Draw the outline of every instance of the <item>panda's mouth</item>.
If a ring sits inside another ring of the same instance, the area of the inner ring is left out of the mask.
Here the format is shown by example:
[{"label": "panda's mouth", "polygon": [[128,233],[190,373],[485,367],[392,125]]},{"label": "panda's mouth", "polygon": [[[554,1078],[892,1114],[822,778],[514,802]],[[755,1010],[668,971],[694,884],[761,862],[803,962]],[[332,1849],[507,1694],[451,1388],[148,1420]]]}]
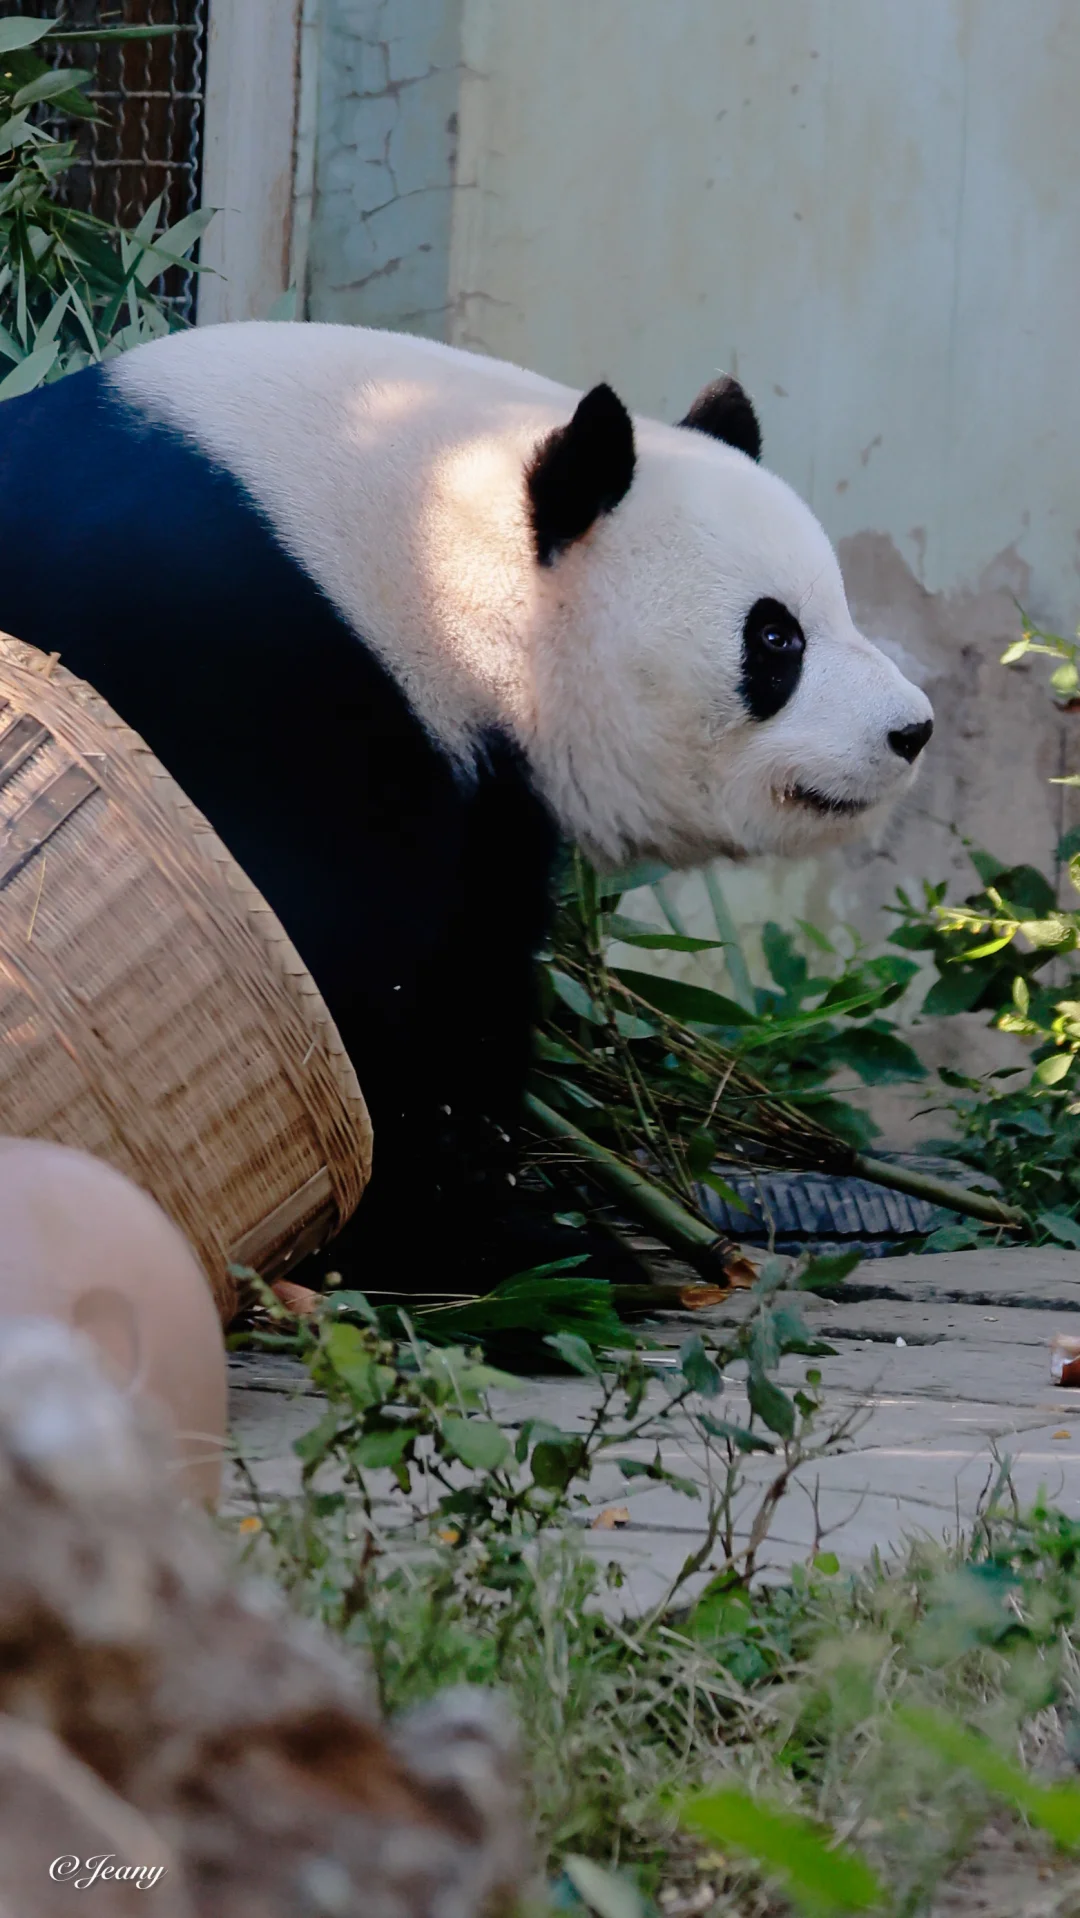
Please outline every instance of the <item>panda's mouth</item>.
[{"label": "panda's mouth", "polygon": [[870,801],[832,796],[799,782],[794,782],[783,788],[775,791],[776,804],[781,807],[797,807],[813,812],[821,817],[855,818],[869,809]]}]

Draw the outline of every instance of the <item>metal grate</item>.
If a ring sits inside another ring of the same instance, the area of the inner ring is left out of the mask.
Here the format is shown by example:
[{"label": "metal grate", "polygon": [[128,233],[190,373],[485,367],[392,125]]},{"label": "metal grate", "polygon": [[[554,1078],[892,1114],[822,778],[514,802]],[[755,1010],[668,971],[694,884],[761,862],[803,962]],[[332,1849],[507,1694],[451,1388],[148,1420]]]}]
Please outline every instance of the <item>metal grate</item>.
[{"label": "metal grate", "polygon": [[[866,1259],[905,1249],[942,1225],[958,1223],[956,1214],[925,1201],[862,1179],[811,1172],[764,1171],[750,1175],[744,1166],[720,1164],[715,1168],[742,1201],[742,1209],[730,1206],[711,1187],[697,1186],[698,1203],[719,1232],[748,1244],[765,1244],[772,1234],[778,1253],[793,1254],[807,1248],[819,1253],[856,1250]],[[945,1177],[955,1184],[987,1186],[995,1183],[957,1161],[916,1154],[889,1154],[894,1163]]]},{"label": "metal grate", "polygon": [[[109,222],[132,228],[161,194],[163,223],[171,226],[198,206],[204,122],[206,41],[209,0],[110,0],[17,0],[0,11],[54,17],[70,28],[122,25],[171,25],[183,31],[146,42],[82,44],[56,51],[58,63],[93,67],[97,81],[88,91],[104,117],[96,123],[49,120],[50,131],[77,142],[78,162],[59,184],[64,200]],[[186,320],[195,318],[197,275],[173,268],[156,284],[156,289]]]}]

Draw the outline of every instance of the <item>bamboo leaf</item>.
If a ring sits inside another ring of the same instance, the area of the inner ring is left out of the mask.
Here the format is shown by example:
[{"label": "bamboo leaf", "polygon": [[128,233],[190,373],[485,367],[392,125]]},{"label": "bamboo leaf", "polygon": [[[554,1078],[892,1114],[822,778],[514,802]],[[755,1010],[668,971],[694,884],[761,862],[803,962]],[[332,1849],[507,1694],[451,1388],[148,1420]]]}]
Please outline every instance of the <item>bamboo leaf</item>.
[{"label": "bamboo leaf", "polygon": [[17,111],[36,103],[57,97],[84,85],[93,79],[93,75],[89,70],[72,68],[59,70],[50,70],[40,75],[19,90],[12,99],[12,110]]},{"label": "bamboo leaf", "polygon": [[622,919],[620,915],[614,915],[608,925],[611,937],[622,943],[642,949],[693,953],[723,949],[723,942],[693,937],[686,935],[641,928],[634,921]]},{"label": "bamboo leaf", "polygon": [[553,967],[548,967],[548,976],[557,996],[576,1016],[594,1024],[603,1025],[607,1023],[606,1016],[579,981]]},{"label": "bamboo leaf", "polygon": [[54,341],[43,347],[32,351],[0,381],[0,402],[19,397],[42,384],[57,359],[59,349]]},{"label": "bamboo leaf", "polygon": [[198,243],[214,216],[214,208],[201,208],[191,213],[152,242],[136,269],[135,277],[140,284],[147,285],[169,266],[188,265],[187,254]]},{"label": "bamboo leaf", "polygon": [[29,18],[9,18],[0,21],[0,55],[27,47],[36,43],[46,36],[54,25],[54,21]]},{"label": "bamboo leaf", "polygon": [[747,1024],[752,1018],[748,1011],[734,1001],[707,989],[664,977],[625,969],[616,969],[615,976],[645,1002],[674,1018],[692,1023],[726,1027]]},{"label": "bamboo leaf", "polygon": [[68,287],[54,303],[50,313],[37,331],[35,342],[35,349],[41,349],[56,341],[63,319],[70,305],[72,288]]},{"label": "bamboo leaf", "polygon": [[[53,31],[50,36],[51,40],[58,44],[85,42],[103,43],[108,42],[145,40],[196,32],[196,26],[184,24],[161,24],[157,25],[139,25]],[[53,26],[53,22],[45,22],[46,31]]]}]

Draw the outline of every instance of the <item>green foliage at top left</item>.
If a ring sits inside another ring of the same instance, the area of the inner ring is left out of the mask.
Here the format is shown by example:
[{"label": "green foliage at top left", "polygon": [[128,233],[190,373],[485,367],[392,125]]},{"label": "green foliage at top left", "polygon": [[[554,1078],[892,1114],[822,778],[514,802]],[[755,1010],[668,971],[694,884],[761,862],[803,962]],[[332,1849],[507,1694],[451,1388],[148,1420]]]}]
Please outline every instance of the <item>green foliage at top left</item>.
[{"label": "green foliage at top left", "polygon": [[47,56],[57,43],[147,38],[176,28],[120,28],[64,32],[51,21],[20,17],[0,20],[0,371],[0,399],[13,397],[80,367],[177,328],[182,323],[152,288],[168,268],[187,263],[212,214],[197,210],[166,231],[159,232],[160,198],[130,233],[63,202],[57,187],[76,161],[76,142],[59,138],[40,122],[42,106],[70,121],[101,117],[87,90],[95,77],[88,68],[54,65]]}]

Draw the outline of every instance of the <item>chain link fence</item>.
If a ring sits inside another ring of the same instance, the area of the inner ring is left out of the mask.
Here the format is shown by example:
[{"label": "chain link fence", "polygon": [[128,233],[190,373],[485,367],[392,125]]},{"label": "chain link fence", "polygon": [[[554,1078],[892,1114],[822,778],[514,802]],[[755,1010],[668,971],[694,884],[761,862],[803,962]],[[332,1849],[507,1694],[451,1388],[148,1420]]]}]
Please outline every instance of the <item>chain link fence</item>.
[{"label": "chain link fence", "polygon": [[[157,39],[131,42],[82,43],[56,50],[57,63],[94,68],[96,79],[89,92],[102,117],[96,122],[48,120],[51,132],[76,142],[78,162],[60,182],[64,200],[101,218],[131,229],[160,195],[162,224],[172,225],[198,206],[204,124],[206,44],[209,0],[63,0],[20,0],[0,7],[0,13],[52,17],[68,28],[162,25],[176,30]],[[197,275],[176,267],[163,276],[155,289],[187,320],[195,319]]]}]

